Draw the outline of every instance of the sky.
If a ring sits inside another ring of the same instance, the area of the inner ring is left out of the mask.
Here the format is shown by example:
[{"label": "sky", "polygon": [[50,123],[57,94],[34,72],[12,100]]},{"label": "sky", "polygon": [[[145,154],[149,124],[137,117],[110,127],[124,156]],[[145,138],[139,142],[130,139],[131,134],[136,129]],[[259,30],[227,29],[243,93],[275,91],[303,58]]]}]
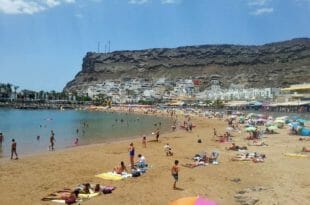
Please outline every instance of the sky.
[{"label": "sky", "polygon": [[49,91],[53,90],[62,91],[67,82],[73,79],[76,74],[81,70],[82,60],[86,53],[90,51],[94,52],[99,51],[104,52],[110,40],[110,51],[168,47],[169,48],[190,45],[213,44],[229,44],[256,45],[302,37],[310,37],[310,0],[0,0],[0,83],[11,83],[18,86],[22,89],[41,90]]}]

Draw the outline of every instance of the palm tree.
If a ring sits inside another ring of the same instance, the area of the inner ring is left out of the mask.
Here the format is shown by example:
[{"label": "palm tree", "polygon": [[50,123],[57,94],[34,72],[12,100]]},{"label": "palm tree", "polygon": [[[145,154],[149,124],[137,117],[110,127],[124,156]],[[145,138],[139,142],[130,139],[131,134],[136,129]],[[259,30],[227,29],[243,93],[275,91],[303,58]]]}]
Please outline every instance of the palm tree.
[{"label": "palm tree", "polygon": [[17,91],[19,87],[20,86],[16,86],[16,85],[12,88],[14,89],[14,93],[15,97],[14,95],[16,101],[17,99]]},{"label": "palm tree", "polygon": [[8,83],[6,85],[6,92],[7,98],[11,98],[12,90],[12,84]]}]

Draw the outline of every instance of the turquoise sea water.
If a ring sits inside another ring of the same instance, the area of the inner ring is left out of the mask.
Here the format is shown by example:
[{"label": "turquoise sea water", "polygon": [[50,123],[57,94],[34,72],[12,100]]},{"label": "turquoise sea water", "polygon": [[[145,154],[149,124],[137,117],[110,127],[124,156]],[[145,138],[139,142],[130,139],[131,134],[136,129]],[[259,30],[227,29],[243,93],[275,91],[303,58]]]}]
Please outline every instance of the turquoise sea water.
[{"label": "turquoise sea water", "polygon": [[[14,137],[17,143],[17,151],[19,155],[36,153],[42,151],[47,152],[49,144],[50,131],[54,130],[56,142],[55,145],[56,150],[63,149],[67,147],[73,147],[75,138],[79,138],[79,144],[82,145],[136,137],[146,134],[148,138],[155,138],[151,134],[161,123],[161,131],[168,130],[171,125],[169,119],[150,116],[121,113],[114,113],[79,111],[70,110],[66,111],[50,110],[27,110],[5,109],[0,109],[0,131],[4,136],[4,141],[0,147],[0,157],[6,157],[10,155],[10,147],[11,141]],[[37,135],[41,137],[37,141]]]}]

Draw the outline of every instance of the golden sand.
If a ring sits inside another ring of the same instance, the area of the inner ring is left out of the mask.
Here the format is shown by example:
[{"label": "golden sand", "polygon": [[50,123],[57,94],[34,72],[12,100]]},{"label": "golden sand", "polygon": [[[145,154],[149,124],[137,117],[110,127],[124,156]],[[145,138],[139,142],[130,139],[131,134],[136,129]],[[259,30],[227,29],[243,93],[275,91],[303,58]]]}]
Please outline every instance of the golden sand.
[{"label": "golden sand", "polygon": [[[276,204],[286,205],[297,204],[304,205],[310,203],[310,158],[300,158],[288,157],[283,154],[289,152],[297,153],[305,146],[310,147],[310,142],[299,142],[297,136],[289,136],[286,128],[279,130],[279,134],[268,135],[263,139],[270,146],[264,147],[249,146],[249,151],[267,154],[267,160],[263,163],[243,162],[234,162],[230,160],[237,152],[224,150],[231,144],[222,144],[214,141],[213,128],[217,129],[219,133],[225,133],[226,121],[213,119],[206,119],[195,117],[191,120],[198,126],[191,133],[180,129],[160,136],[160,142],[147,142],[147,148],[142,148],[141,139],[76,147],[58,151],[39,154],[31,156],[20,156],[19,160],[0,159],[0,205],[21,204],[55,204],[51,202],[42,202],[41,198],[55,191],[60,190],[65,187],[73,188],[79,184],[89,182],[118,187],[112,194],[98,196],[82,203],[84,204],[137,205],[167,205],[172,201],[181,197],[190,196],[203,196],[214,200],[222,205],[228,205],[241,204],[236,201],[235,196],[242,201],[258,200],[257,204],[271,205]],[[122,160],[129,165],[128,146],[133,140],[136,150],[136,154],[143,153],[151,167],[147,172],[140,177],[117,181],[109,181],[94,177],[100,173],[110,171]],[[170,173],[170,169],[175,159],[179,160],[181,164],[192,162],[191,158],[197,153],[204,151],[210,152],[217,149],[220,153],[220,165],[208,165],[204,167],[191,168],[181,167],[177,186],[183,190],[172,190],[173,180]],[[233,139],[238,145],[245,145],[249,142],[244,139],[247,134],[244,132],[240,133],[236,132]],[[168,142],[173,148],[174,156],[168,158],[164,152],[163,147]],[[150,134],[146,140],[152,140],[155,136]],[[198,136],[202,139],[202,143],[197,143]]]}]

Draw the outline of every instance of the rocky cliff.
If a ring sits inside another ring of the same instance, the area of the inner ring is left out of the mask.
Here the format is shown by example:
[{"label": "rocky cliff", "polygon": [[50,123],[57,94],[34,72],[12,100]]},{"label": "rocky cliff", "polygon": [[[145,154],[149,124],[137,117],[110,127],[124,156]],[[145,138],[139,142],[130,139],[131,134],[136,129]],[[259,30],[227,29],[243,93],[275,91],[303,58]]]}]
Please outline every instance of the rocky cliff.
[{"label": "rocky cliff", "polygon": [[126,77],[133,78],[137,77],[156,80],[157,78],[164,77],[171,79],[197,77],[201,77],[206,79],[206,86],[208,86],[208,78],[213,74],[219,74],[221,77],[221,84],[226,87],[233,83],[243,85],[246,87],[284,87],[293,84],[305,82],[310,82],[310,38],[300,38],[286,41],[256,46],[228,45],[211,45],[189,46],[174,48],[159,48],[142,50],[122,51],[116,51],[108,54],[100,53],[88,52],[83,60],[82,69],[64,88],[65,91],[75,91],[83,89],[87,86],[102,82],[107,79],[121,79]]}]

